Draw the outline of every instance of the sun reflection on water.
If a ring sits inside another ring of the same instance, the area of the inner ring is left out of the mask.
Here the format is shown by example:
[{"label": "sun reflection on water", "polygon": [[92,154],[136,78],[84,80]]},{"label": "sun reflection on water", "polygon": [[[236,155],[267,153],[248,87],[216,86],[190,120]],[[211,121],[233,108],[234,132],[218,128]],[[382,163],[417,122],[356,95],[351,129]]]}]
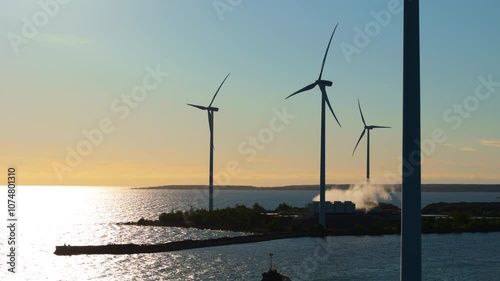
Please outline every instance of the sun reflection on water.
[{"label": "sun reflection on water", "polygon": [[[56,245],[102,245],[112,243],[161,243],[186,239],[201,239],[240,234],[190,229],[117,225],[118,222],[136,221],[140,218],[156,219],[160,212],[175,210],[186,210],[195,204],[193,191],[134,190],[125,188],[93,187],[20,187],[18,191],[19,215],[18,250],[18,274],[6,276],[6,264],[0,259],[0,280],[62,280],[66,281],[101,280],[259,280],[261,272],[268,267],[268,252],[276,253],[276,266],[293,280],[298,280],[304,260],[309,259],[318,245],[313,238],[288,239],[248,244],[151,254],[124,255],[58,256],[53,255]],[[483,234],[437,235],[423,235],[424,280],[497,280],[500,257],[496,251],[500,246],[500,233]],[[370,237],[336,237],[339,246],[326,264],[315,272],[315,277],[322,280],[397,280],[399,271],[399,235]],[[284,194],[273,192],[233,192],[221,193],[217,203],[223,207],[241,203],[251,204],[258,202],[271,207],[285,201],[299,205],[315,196],[306,192],[288,193]],[[500,194],[468,194],[452,200],[467,200],[472,197],[477,202]],[[5,239],[0,239],[0,248],[3,254],[7,246]],[[0,227],[0,237],[6,237],[6,227]],[[0,200],[0,209],[6,210],[6,200]],[[433,193],[433,200],[443,200]]]}]

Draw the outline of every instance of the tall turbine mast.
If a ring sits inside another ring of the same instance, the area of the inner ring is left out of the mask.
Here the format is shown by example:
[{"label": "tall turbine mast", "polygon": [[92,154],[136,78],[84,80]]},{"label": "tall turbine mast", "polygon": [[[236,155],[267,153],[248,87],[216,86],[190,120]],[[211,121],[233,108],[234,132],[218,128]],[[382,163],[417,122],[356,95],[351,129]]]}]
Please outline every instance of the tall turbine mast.
[{"label": "tall turbine mast", "polygon": [[410,163],[411,167],[405,167],[403,164],[402,173],[403,177],[402,181],[401,220],[401,264],[400,281],[420,281],[422,276],[421,271],[421,151],[419,146],[421,138],[420,105],[420,45],[419,38],[420,34],[419,29],[419,0],[404,0],[403,28],[403,152],[403,163]]}]

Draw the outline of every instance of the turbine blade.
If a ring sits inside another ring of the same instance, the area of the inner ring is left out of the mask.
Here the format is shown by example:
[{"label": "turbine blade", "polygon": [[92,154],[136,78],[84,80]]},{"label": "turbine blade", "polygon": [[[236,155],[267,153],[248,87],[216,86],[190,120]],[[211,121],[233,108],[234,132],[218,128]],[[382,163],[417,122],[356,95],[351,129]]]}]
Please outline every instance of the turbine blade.
[{"label": "turbine blade", "polygon": [[327,104],[332,114],[339,125],[341,127],[342,127],[333,110],[331,105],[327,94],[325,89],[323,88],[325,87],[320,86],[321,91],[325,98]]},{"label": "turbine blade", "polygon": [[358,140],[358,141],[352,153],[352,157],[353,156],[355,152],[357,147],[362,139],[366,131],[366,129],[363,129],[362,133],[359,139]]},{"label": "turbine blade", "polygon": [[203,106],[191,104],[188,104],[188,105],[202,110],[206,110],[207,108]]},{"label": "turbine blade", "polygon": [[392,127],[382,126],[370,126],[373,128],[390,128]]},{"label": "turbine blade", "polygon": [[313,83],[301,89],[286,97],[285,99],[287,99],[299,93],[313,89],[317,84],[315,83],[317,82]]},{"label": "turbine blade", "polygon": [[366,127],[366,123],[362,112],[359,100],[358,98],[358,105],[362,120],[365,127]]},{"label": "turbine blade", "polygon": [[338,25],[338,23],[337,23],[333,31],[328,44],[324,57],[322,64],[321,69],[318,80],[321,80],[322,75],[325,63],[329,49],[331,42]]},{"label": "turbine blade", "polygon": [[219,91],[226,80],[230,74],[229,72],[228,74],[224,79],[217,90],[210,103],[208,106],[209,107],[211,106],[215,99]]}]

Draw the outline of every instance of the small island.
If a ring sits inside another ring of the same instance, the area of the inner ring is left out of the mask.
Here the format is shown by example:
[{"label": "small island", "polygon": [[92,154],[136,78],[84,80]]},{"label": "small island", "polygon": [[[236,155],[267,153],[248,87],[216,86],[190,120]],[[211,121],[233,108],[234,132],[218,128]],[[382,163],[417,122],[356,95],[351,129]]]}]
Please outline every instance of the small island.
[{"label": "small island", "polygon": [[[160,214],[158,220],[141,219],[136,222],[123,223],[130,225],[153,226],[188,227],[203,229],[222,230],[238,232],[247,232],[264,234],[271,233],[291,233],[306,236],[353,235],[369,235],[400,234],[400,208],[390,204],[382,203],[369,211],[358,210],[349,214],[327,214],[327,229],[317,224],[317,214],[306,208],[293,207],[283,203],[273,210],[267,210],[257,204],[250,208],[243,205],[237,205],[231,208],[218,209],[211,212],[203,209],[165,213]],[[422,233],[428,233],[481,232],[500,231],[500,203],[496,202],[486,203],[434,203],[422,208]]]},{"label": "small island", "polygon": [[194,209],[187,211],[179,211],[160,214],[157,220],[150,220],[142,218],[136,222],[122,223],[126,225],[153,226],[186,227],[237,232],[247,232],[257,234],[284,233],[291,233],[302,236],[352,235],[369,235],[394,234],[399,232],[399,218],[400,210],[395,206],[383,203],[369,212],[359,211],[348,214],[328,214],[326,223],[331,227],[325,228],[318,224],[317,214],[307,208],[293,207],[281,202],[275,210],[267,210],[256,203],[251,208],[244,205],[219,209],[210,212],[204,209]]},{"label": "small island", "polygon": [[[161,244],[147,245],[128,244],[95,246],[56,246],[55,255],[102,254],[122,254],[147,253],[171,251],[236,244],[260,242],[279,239],[303,237],[318,237],[342,235],[373,235],[400,234],[400,218],[401,210],[393,205],[381,203],[376,207],[367,212],[360,210],[351,213],[327,214],[327,228],[317,224],[317,215],[312,209],[295,207],[283,203],[273,210],[268,210],[255,203],[252,208],[242,205],[237,205],[231,208],[217,209],[211,212],[203,209],[194,209],[187,211],[179,211],[160,214],[157,220],[149,220],[142,218],[136,222],[119,223],[123,225],[131,225],[149,227],[187,227],[249,233],[247,235],[201,240],[186,240]],[[486,203],[462,203],[437,203],[431,204],[422,209],[422,233],[500,232],[500,203],[496,202]]]}]

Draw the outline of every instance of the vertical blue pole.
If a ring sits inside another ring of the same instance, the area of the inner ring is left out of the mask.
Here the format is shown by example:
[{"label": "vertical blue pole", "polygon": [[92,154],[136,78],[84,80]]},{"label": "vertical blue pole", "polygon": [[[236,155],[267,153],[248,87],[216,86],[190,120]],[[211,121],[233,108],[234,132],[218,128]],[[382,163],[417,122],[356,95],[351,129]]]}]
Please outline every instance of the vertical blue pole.
[{"label": "vertical blue pole", "polygon": [[401,281],[420,281],[422,276],[421,271],[421,153],[419,145],[421,136],[420,133],[420,70],[419,15],[419,0],[405,0],[404,5],[403,28],[403,166],[402,171],[403,179],[402,183],[401,246]]}]

